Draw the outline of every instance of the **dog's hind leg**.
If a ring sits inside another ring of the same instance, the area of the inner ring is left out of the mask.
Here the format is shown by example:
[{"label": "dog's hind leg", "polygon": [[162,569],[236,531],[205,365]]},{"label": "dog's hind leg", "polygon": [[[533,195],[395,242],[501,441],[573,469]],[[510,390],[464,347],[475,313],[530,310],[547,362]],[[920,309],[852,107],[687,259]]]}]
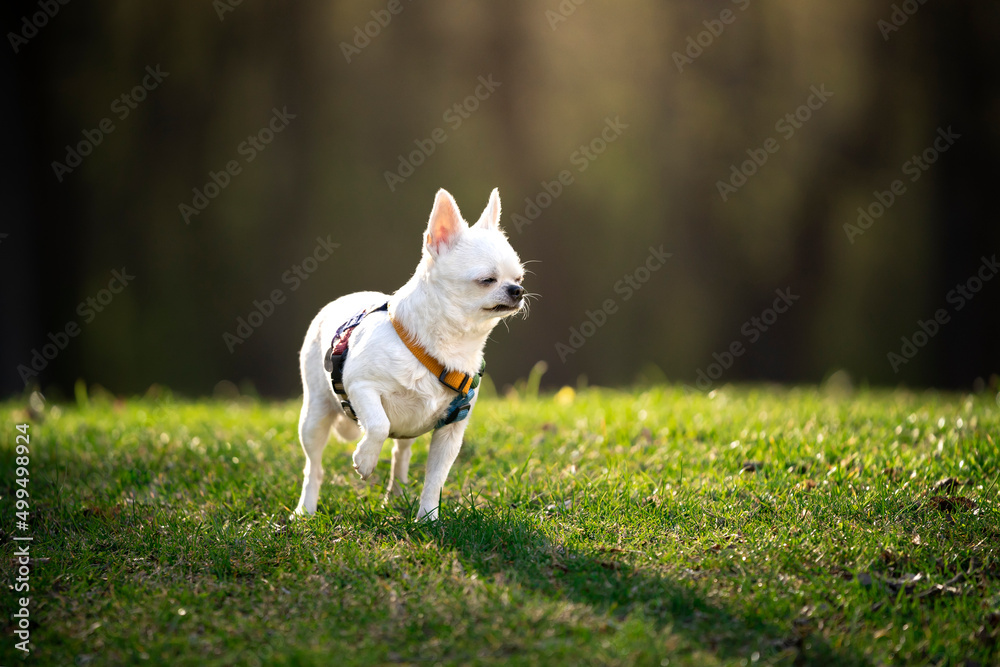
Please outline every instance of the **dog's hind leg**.
[{"label": "dog's hind leg", "polygon": [[395,439],[392,451],[390,478],[388,492],[393,495],[400,496],[403,492],[404,488],[408,481],[408,471],[412,452],[411,445],[415,439]]},{"label": "dog's hind leg", "polygon": [[299,438],[306,457],[302,490],[300,498],[295,514],[300,515],[316,513],[319,491],[323,475],[322,454],[329,438],[334,420],[333,406],[330,401],[321,399],[311,400],[306,396],[304,400],[299,422]]},{"label": "dog's hind leg", "polygon": [[338,414],[335,419],[333,426],[334,433],[341,439],[346,442],[356,441],[361,438],[362,433],[360,428],[353,420],[342,414]]}]

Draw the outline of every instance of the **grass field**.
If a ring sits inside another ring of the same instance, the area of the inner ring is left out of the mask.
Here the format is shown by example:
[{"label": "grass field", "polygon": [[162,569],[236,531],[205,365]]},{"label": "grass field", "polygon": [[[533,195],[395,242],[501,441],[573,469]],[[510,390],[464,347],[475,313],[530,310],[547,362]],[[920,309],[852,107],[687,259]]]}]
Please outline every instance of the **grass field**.
[{"label": "grass field", "polygon": [[[523,383],[518,394],[481,400],[445,490],[441,521],[432,525],[413,523],[414,504],[382,503],[389,445],[371,485],[359,481],[350,466],[351,445],[332,441],[325,452],[326,479],[315,518],[288,522],[300,488],[303,457],[296,438],[297,403],[182,401],[163,397],[124,401],[85,399],[30,414],[21,403],[1,404],[2,576],[11,586],[17,574],[12,535],[31,535],[29,657],[16,649],[13,618],[20,594],[4,587],[0,665],[132,665],[591,664],[631,665],[898,664],[1000,664],[1000,409],[994,395],[881,392],[835,393],[820,389],[726,388],[708,395],[667,387],[618,391],[591,389],[538,397]],[[30,420],[30,527],[16,531],[14,514],[16,425]],[[415,445],[411,490],[419,494],[427,436]]]}]

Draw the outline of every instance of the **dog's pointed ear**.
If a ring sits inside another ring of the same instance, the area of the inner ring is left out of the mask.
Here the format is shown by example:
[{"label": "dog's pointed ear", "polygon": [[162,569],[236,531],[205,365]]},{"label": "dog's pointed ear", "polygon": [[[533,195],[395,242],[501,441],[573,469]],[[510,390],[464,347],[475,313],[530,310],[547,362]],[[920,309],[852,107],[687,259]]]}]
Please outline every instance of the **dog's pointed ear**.
[{"label": "dog's pointed ear", "polygon": [[436,195],[427,230],[425,236],[425,246],[432,255],[439,255],[454,247],[462,233],[468,227],[465,222],[453,197],[445,189],[440,189]]},{"label": "dog's pointed ear", "polygon": [[499,229],[499,222],[501,211],[501,205],[498,188],[494,188],[491,193],[489,201],[480,218],[475,226],[486,229],[494,230]]}]

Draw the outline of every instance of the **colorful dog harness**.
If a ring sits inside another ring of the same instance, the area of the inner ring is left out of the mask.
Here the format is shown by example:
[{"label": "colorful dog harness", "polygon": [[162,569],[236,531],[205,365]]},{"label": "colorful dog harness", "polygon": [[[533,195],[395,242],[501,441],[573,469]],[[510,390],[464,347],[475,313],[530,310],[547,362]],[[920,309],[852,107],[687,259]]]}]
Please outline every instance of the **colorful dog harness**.
[{"label": "colorful dog harness", "polygon": [[[471,409],[471,403],[485,370],[485,359],[476,375],[470,375],[454,370],[450,371],[417,342],[413,340],[399,322],[390,314],[390,319],[398,335],[414,356],[443,384],[458,393],[447,408],[446,414],[435,424],[435,429],[466,419]],[[343,368],[349,349],[349,341],[352,332],[369,313],[388,311],[388,302],[376,308],[365,309],[354,316],[337,329],[330,348],[324,359],[324,366],[330,374],[334,391],[340,400],[344,412],[357,424],[358,418],[350,403],[343,382]]]}]

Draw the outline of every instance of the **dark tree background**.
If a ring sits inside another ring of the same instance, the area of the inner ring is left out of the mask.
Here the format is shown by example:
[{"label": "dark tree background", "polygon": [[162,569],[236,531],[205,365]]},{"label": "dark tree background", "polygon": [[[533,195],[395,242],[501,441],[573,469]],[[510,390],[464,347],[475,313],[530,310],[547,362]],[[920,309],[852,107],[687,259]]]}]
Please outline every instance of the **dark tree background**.
[{"label": "dark tree background", "polygon": [[[642,376],[692,383],[717,370],[711,384],[748,380],[819,382],[838,369],[868,384],[970,388],[1000,371],[1000,280],[988,281],[960,311],[947,295],[1000,250],[996,196],[1000,175],[1000,5],[994,2],[851,2],[828,4],[632,0],[616,3],[439,1],[281,3],[49,2],[5,3],[1,109],[4,133],[0,269],[3,273],[0,390],[9,396],[28,382],[66,395],[79,377],[126,395],[159,383],[189,394],[210,393],[220,380],[251,384],[266,396],[297,393],[297,348],[311,317],[327,301],[355,289],[394,290],[411,274],[435,190],[446,186],[473,220],[496,185],[502,190],[504,224],[522,258],[535,260],[527,286],[541,295],[528,319],[497,330],[488,350],[491,374],[500,386],[525,375],[537,360],[548,360],[548,383],[628,383]],[[949,129],[961,136],[914,182],[903,166]],[[108,117],[115,127],[59,180],[52,167]],[[896,372],[889,360],[940,308],[949,318]],[[906,188],[860,236],[844,231],[898,178]],[[284,298],[241,345],[223,339],[277,289]],[[770,138],[779,147],[723,200],[719,187]],[[180,212],[232,160],[241,168],[196,216]],[[294,116],[249,162],[246,140],[267,127],[277,109]],[[673,255],[634,290],[619,284],[661,246]],[[168,74],[121,118],[121,98],[146,78],[148,67]],[[391,189],[386,179],[420,144],[435,150]],[[786,288],[799,298],[764,331],[755,324]],[[599,155],[579,150],[600,136],[610,118],[620,129]],[[100,292],[123,266],[135,278],[118,294]],[[328,260],[311,262],[320,237],[338,245]],[[552,199],[547,192],[565,169],[574,180]],[[801,111],[815,88],[833,93],[813,109]],[[775,123],[800,110],[793,134]],[[734,341],[746,350],[722,369]],[[615,312],[590,317],[610,298]],[[438,127],[446,141],[426,143]]]}]

